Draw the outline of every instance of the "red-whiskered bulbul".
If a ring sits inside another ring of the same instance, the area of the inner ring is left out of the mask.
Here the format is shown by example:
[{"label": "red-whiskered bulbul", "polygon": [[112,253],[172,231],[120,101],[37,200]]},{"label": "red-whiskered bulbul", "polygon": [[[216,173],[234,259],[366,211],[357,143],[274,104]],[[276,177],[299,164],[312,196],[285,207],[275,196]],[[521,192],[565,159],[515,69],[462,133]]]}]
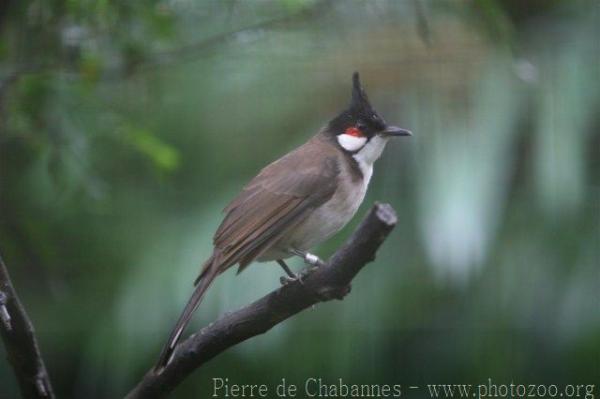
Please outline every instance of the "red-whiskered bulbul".
[{"label": "red-whiskered bulbul", "polygon": [[333,119],[306,143],[265,167],[224,210],[225,217],[213,238],[214,247],[213,254],[204,264],[201,272],[195,282],[195,289],[170,335],[155,369],[159,370],[168,363],[183,331],[215,277],[234,265],[239,264],[238,273],[254,261],[277,261],[289,277],[284,277],[282,282],[299,279],[285,264],[284,259],[294,256],[301,256],[306,263],[314,267],[324,264],[316,255],[306,252],[337,232],[349,222],[363,201],[373,170],[373,164],[380,156],[390,137],[412,135],[410,131],[387,124],[371,106],[365,92],[361,86],[358,73],[354,73],[352,96],[350,106]]}]

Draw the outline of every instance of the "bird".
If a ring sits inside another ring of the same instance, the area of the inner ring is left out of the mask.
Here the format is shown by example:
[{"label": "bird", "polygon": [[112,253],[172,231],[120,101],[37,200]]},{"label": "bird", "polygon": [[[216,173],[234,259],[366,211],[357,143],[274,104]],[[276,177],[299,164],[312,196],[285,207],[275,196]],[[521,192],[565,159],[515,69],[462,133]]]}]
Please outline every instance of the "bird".
[{"label": "bird", "polygon": [[155,366],[155,371],[160,371],[169,363],[184,330],[215,278],[231,267],[238,264],[238,274],[254,261],[262,262],[275,261],[280,265],[286,274],[280,281],[285,284],[301,279],[303,274],[294,274],[284,260],[295,255],[301,257],[311,270],[325,264],[320,258],[309,251],[342,229],[356,213],[364,198],[373,173],[373,164],[381,155],[390,138],[413,135],[409,130],[390,125],[374,110],[360,81],[359,72],[354,72],[352,76],[352,90],[350,105],[330,121],[305,143],[262,169],[224,209],[224,218],[213,237],[214,252],[203,265],[200,273],[194,283],[194,291],[170,334]]}]

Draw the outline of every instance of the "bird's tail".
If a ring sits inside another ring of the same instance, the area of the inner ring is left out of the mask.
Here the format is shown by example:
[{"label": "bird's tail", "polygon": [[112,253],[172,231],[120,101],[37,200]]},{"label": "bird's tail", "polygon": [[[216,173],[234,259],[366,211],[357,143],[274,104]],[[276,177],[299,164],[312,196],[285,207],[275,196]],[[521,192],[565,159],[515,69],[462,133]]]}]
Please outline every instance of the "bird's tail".
[{"label": "bird's tail", "polygon": [[219,266],[215,260],[214,254],[205,264],[201,273],[195,283],[195,288],[193,293],[186,305],[161,352],[159,359],[154,368],[155,372],[159,371],[166,366],[169,362],[177,344],[178,343],[185,328],[191,319],[194,312],[200,304],[207,290],[215,278],[219,273]]}]

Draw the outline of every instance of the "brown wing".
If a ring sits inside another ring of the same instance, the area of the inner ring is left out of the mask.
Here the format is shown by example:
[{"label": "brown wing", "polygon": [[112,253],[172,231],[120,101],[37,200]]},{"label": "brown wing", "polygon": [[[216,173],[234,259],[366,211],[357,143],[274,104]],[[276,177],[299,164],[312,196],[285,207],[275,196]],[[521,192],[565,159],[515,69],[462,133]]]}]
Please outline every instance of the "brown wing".
[{"label": "brown wing", "polygon": [[219,268],[221,272],[238,262],[241,270],[277,242],[280,237],[304,219],[311,210],[325,202],[332,196],[337,184],[337,176],[339,170],[335,155],[327,143],[313,139],[301,147],[264,168],[225,209],[226,216],[214,236],[215,253],[219,259]]}]

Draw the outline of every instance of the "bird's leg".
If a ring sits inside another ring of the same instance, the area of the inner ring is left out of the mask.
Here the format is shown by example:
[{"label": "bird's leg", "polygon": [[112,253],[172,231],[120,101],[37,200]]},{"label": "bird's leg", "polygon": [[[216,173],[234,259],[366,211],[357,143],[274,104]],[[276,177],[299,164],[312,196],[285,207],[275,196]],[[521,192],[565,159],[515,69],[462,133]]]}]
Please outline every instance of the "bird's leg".
[{"label": "bird's leg", "polygon": [[291,249],[290,252],[294,255],[301,257],[308,266],[308,267],[304,269],[299,273],[302,278],[309,275],[320,267],[323,267],[326,263],[318,257],[318,256],[305,251],[301,251],[296,249]]},{"label": "bird's leg", "polygon": [[325,262],[318,257],[318,256],[305,251],[301,251],[296,249],[290,249],[290,254],[301,257],[304,261],[309,267],[305,268],[301,272],[297,274],[292,272],[285,262],[281,259],[278,259],[277,262],[282,268],[285,272],[287,276],[280,277],[280,281],[282,285],[286,285],[292,282],[297,281],[303,283],[302,279],[310,274],[318,268],[324,266]]},{"label": "bird's leg", "polygon": [[321,267],[325,265],[326,263],[316,255],[308,252],[295,249],[291,249],[290,252],[294,255],[301,257],[307,265],[315,267]]},{"label": "bird's leg", "polygon": [[299,281],[302,282],[301,277],[296,274],[292,272],[285,262],[281,259],[278,259],[277,262],[282,268],[285,272],[287,276],[282,276],[280,277],[280,281],[282,285],[286,285],[290,283],[295,281]]},{"label": "bird's leg", "polygon": [[287,265],[282,259],[278,259],[277,262],[282,268],[287,275],[288,277],[293,278],[297,277],[291,270]]}]

